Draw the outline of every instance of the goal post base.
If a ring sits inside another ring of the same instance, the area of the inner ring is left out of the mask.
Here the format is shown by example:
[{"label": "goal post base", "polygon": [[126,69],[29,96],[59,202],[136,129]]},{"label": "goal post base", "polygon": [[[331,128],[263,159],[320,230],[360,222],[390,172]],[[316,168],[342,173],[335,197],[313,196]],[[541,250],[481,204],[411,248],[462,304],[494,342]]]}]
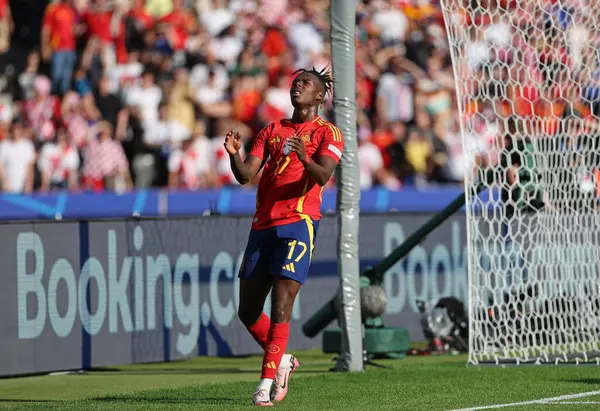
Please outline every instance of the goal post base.
[{"label": "goal post base", "polygon": [[[395,358],[403,358],[408,351],[410,342],[410,336],[408,330],[404,328],[383,327],[381,328],[365,328],[364,345],[363,350],[370,355],[382,355],[393,354]],[[322,335],[322,352],[328,354],[341,354],[341,330],[338,328],[331,328],[324,331]]]},{"label": "goal post base", "polygon": [[474,361],[470,359],[467,364],[467,367],[475,367],[484,366],[489,367],[493,366],[498,367],[536,366],[600,366],[600,351],[591,351],[582,356],[582,353],[573,353],[573,354],[545,356],[544,362],[537,357],[526,360],[522,359],[506,358],[499,358],[494,360]]}]

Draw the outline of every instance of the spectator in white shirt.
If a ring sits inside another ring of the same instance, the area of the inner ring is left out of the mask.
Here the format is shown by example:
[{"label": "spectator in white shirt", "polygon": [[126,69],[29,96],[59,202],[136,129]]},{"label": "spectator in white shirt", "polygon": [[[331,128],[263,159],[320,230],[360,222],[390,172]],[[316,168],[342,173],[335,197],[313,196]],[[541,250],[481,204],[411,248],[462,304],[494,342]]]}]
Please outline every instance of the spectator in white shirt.
[{"label": "spectator in white shirt", "polygon": [[34,172],[34,168],[36,156],[35,149],[30,137],[20,121],[16,120],[13,123],[9,139],[4,141],[0,146],[0,179],[2,187],[2,191],[16,194],[27,193],[31,193],[33,188]]},{"label": "spectator in white shirt", "polygon": [[[213,159],[218,181],[217,185],[224,186],[239,186],[239,185],[231,169],[230,160],[228,155],[223,145],[222,138],[216,137],[212,139],[211,138],[212,152],[211,156]],[[245,155],[244,145],[243,143],[240,152],[241,156]],[[242,133],[242,140],[246,134]]]},{"label": "spectator in white shirt", "polygon": [[132,87],[126,90],[126,99],[127,105],[137,106],[141,109],[142,121],[144,126],[144,130],[148,131],[155,127],[158,121],[158,107],[162,99],[162,91],[155,83],[154,73],[147,71],[142,74],[141,84]]},{"label": "spectator in white shirt", "polygon": [[229,73],[226,67],[219,63],[215,56],[208,51],[206,57],[206,64],[196,64],[192,69],[190,75],[190,87],[196,89],[211,82],[210,80],[211,72],[215,81],[212,81],[213,87],[225,91],[230,83]]},{"label": "spectator in white shirt", "polygon": [[225,90],[219,82],[217,72],[210,70],[208,74],[207,83],[198,87],[195,91],[193,98],[203,113],[210,118],[222,118],[230,116],[232,113],[232,105],[228,98],[229,97]]},{"label": "spectator in white shirt", "polygon": [[495,15],[494,17],[495,22],[490,24],[487,28],[484,29],[484,39],[488,42],[495,46],[500,48],[507,47],[512,43],[511,35],[512,36],[510,23],[503,19],[502,19]]},{"label": "spectator in white shirt", "polygon": [[51,190],[56,188],[73,190],[77,188],[78,174],[78,170],[80,163],[79,155],[76,147],[69,143],[67,132],[65,129],[61,128],[56,131],[56,136],[54,140],[43,145],[40,151],[37,164],[41,175],[41,190],[46,191]]},{"label": "spectator in white shirt", "polygon": [[169,146],[177,146],[182,141],[189,138],[191,133],[186,127],[171,118],[169,114],[169,107],[167,103],[160,103],[157,110],[158,117],[153,127],[144,131],[144,143],[150,148],[155,149],[159,149],[163,148],[168,151]]},{"label": "spectator in white shirt", "polygon": [[244,43],[236,34],[236,25],[231,25],[226,28],[217,36],[211,39],[208,46],[210,51],[216,56],[218,60],[224,62],[228,68],[232,69],[237,61],[238,56],[242,51],[244,47]]},{"label": "spectator in white shirt", "polygon": [[209,35],[212,36],[216,36],[225,29],[236,22],[236,16],[231,9],[226,6],[226,4],[216,4],[214,8],[203,7],[199,11],[200,18]]},{"label": "spectator in white shirt", "polygon": [[263,102],[263,114],[267,122],[271,122],[276,121],[282,118],[291,118],[294,110],[290,100],[289,91],[291,84],[289,76],[283,75],[278,78],[277,84],[271,87],[266,90]]},{"label": "spectator in white shirt", "polygon": [[144,142],[146,146],[154,148],[160,148],[169,144],[170,140],[170,130],[168,118],[168,105],[165,103],[160,103],[157,109],[158,116],[154,126],[154,127],[144,132]]},{"label": "spectator in white shirt", "polygon": [[182,147],[171,152],[168,163],[169,173],[169,187],[173,189],[184,188],[182,189],[193,190],[204,188],[214,187],[216,180],[216,175],[214,167],[212,163],[213,157],[212,142],[206,137],[206,126],[204,122],[200,120],[196,122],[193,136],[191,139],[184,141]]},{"label": "spectator in white shirt", "polygon": [[483,38],[484,36],[483,31],[477,28],[471,28],[469,32],[470,39],[467,40],[464,45],[464,51],[465,59],[469,69],[472,73],[477,70],[490,59],[490,48]]},{"label": "spectator in white shirt", "polygon": [[21,91],[20,100],[29,100],[35,98],[34,87],[34,83],[35,79],[38,74],[40,63],[40,57],[38,51],[33,51],[28,54],[27,60],[27,64],[24,71],[18,76],[18,81]]},{"label": "spectator in white shirt", "polygon": [[166,167],[166,153],[169,152],[173,128],[168,119],[168,106],[164,103],[160,103],[157,110],[158,116],[155,125],[151,128],[145,130],[143,136],[143,149],[135,155],[132,161],[132,166],[135,177],[135,186],[138,188],[149,188]]},{"label": "spectator in white shirt", "polygon": [[358,139],[358,153],[360,173],[360,186],[361,190],[368,190],[378,183],[389,189],[394,190],[399,189],[401,185],[400,181],[396,178],[385,168],[382,154],[378,147],[367,140]]},{"label": "spectator in white shirt", "polygon": [[105,75],[107,79],[108,93],[113,94],[117,94],[122,87],[126,88],[135,86],[136,81],[142,76],[144,68],[140,61],[140,53],[133,51],[128,54],[128,62],[124,64],[121,64],[108,67],[105,70]]},{"label": "spectator in white shirt", "polygon": [[380,37],[385,45],[388,45],[400,43],[404,41],[409,24],[408,18],[406,16],[399,8],[391,4],[386,4],[373,15],[373,24],[379,29]]},{"label": "spectator in white shirt", "polygon": [[198,103],[206,105],[216,104],[225,100],[227,96],[223,87],[218,83],[218,79],[215,71],[209,70],[206,83],[201,85],[197,87],[195,95],[195,99]]},{"label": "spectator in white shirt", "polygon": [[312,63],[313,56],[322,54],[324,47],[324,38],[316,29],[312,22],[303,20],[291,25],[288,31],[288,38],[291,45],[295,48],[297,60],[294,64],[298,67],[307,66]]},{"label": "spectator in white shirt", "polygon": [[390,70],[380,77],[376,95],[377,113],[380,119],[389,122],[410,122],[414,116],[415,102],[414,93],[410,83],[413,81],[412,76],[403,68],[403,58],[399,56],[394,56],[390,62]]}]

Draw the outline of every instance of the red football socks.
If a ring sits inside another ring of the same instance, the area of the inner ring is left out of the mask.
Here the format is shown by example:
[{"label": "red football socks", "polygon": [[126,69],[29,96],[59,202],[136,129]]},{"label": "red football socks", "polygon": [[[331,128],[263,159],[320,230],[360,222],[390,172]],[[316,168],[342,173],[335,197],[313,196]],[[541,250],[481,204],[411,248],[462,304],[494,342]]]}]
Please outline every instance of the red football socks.
[{"label": "red football socks", "polygon": [[252,325],[247,328],[250,333],[253,337],[265,351],[263,358],[263,364],[261,378],[270,379],[274,379],[282,357],[286,350],[289,337],[289,323],[272,323],[267,315],[262,313],[258,320]]},{"label": "red football socks", "polygon": [[261,378],[274,379],[282,357],[286,350],[289,337],[289,323],[271,323],[268,335],[266,341],[266,346],[263,359],[263,364]]},{"label": "red football socks", "polygon": [[247,328],[251,335],[256,340],[263,350],[267,344],[267,339],[271,323],[269,317],[265,313],[261,313],[261,315],[254,325],[247,327]]}]

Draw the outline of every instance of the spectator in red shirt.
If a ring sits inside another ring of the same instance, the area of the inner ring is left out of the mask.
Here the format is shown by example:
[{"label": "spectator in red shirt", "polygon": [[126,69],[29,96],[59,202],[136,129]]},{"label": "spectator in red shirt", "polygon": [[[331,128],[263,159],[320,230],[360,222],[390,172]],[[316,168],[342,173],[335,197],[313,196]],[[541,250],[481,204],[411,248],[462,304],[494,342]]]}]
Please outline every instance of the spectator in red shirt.
[{"label": "spectator in red shirt", "polygon": [[82,15],[82,20],[87,30],[87,43],[82,58],[83,65],[91,70],[91,75],[93,82],[97,81],[101,75],[102,67],[101,60],[108,61],[110,54],[114,55],[112,46],[111,23],[111,12],[108,7],[105,0],[95,0]]},{"label": "spectator in red shirt", "polygon": [[173,10],[168,14],[160,19],[160,22],[166,26],[166,37],[168,38],[171,48],[175,50],[184,50],[189,34],[196,31],[196,22],[192,13],[185,8],[185,0],[173,0]]},{"label": "spectator in red shirt", "polygon": [[280,29],[275,27],[270,27],[265,33],[261,46],[261,50],[267,60],[267,69],[270,75],[270,79],[274,79],[273,76],[282,71],[283,59],[284,54],[290,49],[286,38]]},{"label": "spectator in red shirt", "polygon": [[151,14],[148,13],[145,8],[146,0],[135,0],[134,5],[129,12],[128,15],[135,20],[137,26],[137,30],[142,34],[144,30],[148,30],[152,29],[155,23],[154,19]]},{"label": "spectator in red shirt", "polygon": [[126,3],[119,3],[111,14],[111,32],[113,43],[116,64],[126,64],[128,60],[127,35],[126,26],[128,7]]},{"label": "spectator in red shirt", "polygon": [[252,76],[243,75],[236,83],[233,94],[233,104],[234,116],[239,120],[245,123],[250,124],[255,117],[258,109],[261,103],[262,96],[258,87],[256,78]]},{"label": "spectator in red shirt", "polygon": [[87,26],[88,34],[90,38],[97,38],[105,45],[111,44],[112,38],[110,27],[111,21],[111,12],[108,7],[105,0],[95,0],[92,6],[84,13],[83,18],[84,21]]},{"label": "spectator in red shirt", "polygon": [[75,33],[77,25],[77,13],[72,4],[72,0],[60,0],[51,4],[46,8],[43,20],[41,46],[42,44],[42,53],[44,60],[51,62],[51,72],[52,84],[54,92],[62,95],[68,91],[71,85],[73,71],[76,60],[76,40]]},{"label": "spectator in red shirt", "polygon": [[123,64],[127,62],[128,56],[126,42],[126,15],[128,11],[128,6],[122,2],[114,4],[110,8],[106,0],[96,0],[93,7],[89,7],[83,15],[83,20],[87,26],[88,38],[83,56],[83,66],[91,69],[91,79],[93,83],[97,83],[102,76],[102,71],[103,67],[110,67],[116,64]]},{"label": "spectator in red shirt", "polygon": [[136,51],[143,50],[145,46],[144,38],[145,34],[155,26],[155,21],[151,14],[148,13],[145,8],[146,0],[135,0],[134,4],[130,11],[127,13],[126,20],[127,34],[126,39],[127,49],[131,51]]}]

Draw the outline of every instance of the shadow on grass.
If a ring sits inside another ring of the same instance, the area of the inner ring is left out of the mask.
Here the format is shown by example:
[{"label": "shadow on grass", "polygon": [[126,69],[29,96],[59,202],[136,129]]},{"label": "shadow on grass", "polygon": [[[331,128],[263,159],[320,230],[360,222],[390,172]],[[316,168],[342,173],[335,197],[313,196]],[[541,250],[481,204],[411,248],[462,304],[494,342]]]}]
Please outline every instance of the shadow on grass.
[{"label": "shadow on grass", "polygon": [[99,368],[97,369],[91,369],[85,372],[87,374],[106,374],[129,375],[153,375],[166,374],[175,375],[179,374],[183,375],[192,374],[236,374],[257,373],[261,372],[259,370],[228,368],[170,368],[130,370],[126,370],[114,368]]},{"label": "shadow on grass", "polygon": [[[260,374],[260,369],[247,369],[225,368],[204,368],[200,369],[192,368],[167,368],[140,370],[125,370],[113,368],[100,368],[98,369],[93,369],[80,373],[91,375],[96,374],[100,375],[104,374],[125,375],[192,375],[229,374]],[[323,373],[328,372],[325,370],[298,369],[294,372],[299,374],[308,373]]]},{"label": "shadow on grass", "polygon": [[[145,398],[142,396],[107,396],[105,397],[91,398],[85,401],[101,403],[121,403],[134,402],[138,404],[182,404],[223,405],[229,404],[238,405],[249,404],[247,399],[221,397],[191,398],[157,397],[151,397]],[[0,404],[5,403],[29,403],[33,404],[38,403],[52,403],[57,404],[67,402],[64,400],[33,399],[4,399],[0,398]]]},{"label": "shadow on grass", "polygon": [[185,398],[163,397],[150,397],[146,398],[137,396],[108,396],[106,397],[102,397],[90,399],[91,402],[113,402],[117,403],[128,402],[134,402],[138,404],[148,403],[149,404],[193,404],[216,405],[232,404],[241,405],[248,404],[249,401],[238,398],[217,397],[195,398]]},{"label": "shadow on grass", "polygon": [[583,384],[596,385],[600,385],[600,378],[585,378],[581,379],[572,379],[566,380],[566,382]]},{"label": "shadow on grass", "polygon": [[37,399],[6,399],[0,398],[0,403],[55,403],[64,402],[60,400]]}]

